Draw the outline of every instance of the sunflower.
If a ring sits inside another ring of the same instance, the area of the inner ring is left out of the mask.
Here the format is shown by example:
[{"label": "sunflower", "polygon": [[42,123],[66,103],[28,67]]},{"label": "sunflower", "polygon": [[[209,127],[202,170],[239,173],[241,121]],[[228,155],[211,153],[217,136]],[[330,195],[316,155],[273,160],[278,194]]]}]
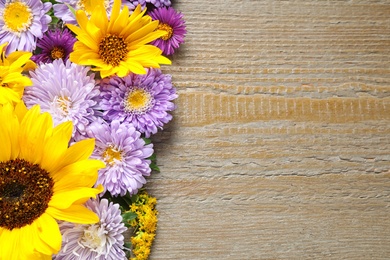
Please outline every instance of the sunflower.
[{"label": "sunflower", "polygon": [[10,103],[0,107],[0,138],[1,148],[0,155],[0,259],[51,259],[51,254],[59,252],[61,245],[61,233],[56,220],[61,220],[84,224],[95,223],[99,221],[98,216],[83,205],[89,198],[94,197],[102,191],[103,187],[91,188],[97,180],[97,170],[105,166],[101,161],[88,159],[94,147],[94,139],[86,139],[68,147],[68,143],[72,133],[72,122],[63,123],[54,128],[51,116],[47,113],[41,114],[38,105],[29,110],[20,101],[14,108]]},{"label": "sunflower", "polygon": [[161,64],[170,64],[170,60],[161,55],[162,51],[158,47],[148,44],[152,41],[167,34],[162,30],[156,30],[158,26],[159,21],[152,21],[151,17],[145,14],[146,9],[142,12],[140,4],[130,16],[127,5],[120,11],[121,4],[121,0],[115,0],[112,10],[109,18],[103,5],[98,5],[92,12],[90,19],[85,11],[78,10],[76,14],[76,18],[80,27],[70,24],[67,25],[69,29],[75,33],[78,40],[74,46],[74,50],[70,55],[70,60],[75,63],[82,65],[88,65],[93,66],[92,70],[99,71],[102,78],[116,74],[120,77],[126,76],[130,71],[137,74],[146,74],[145,67],[159,68]]},{"label": "sunflower", "polygon": [[32,53],[23,51],[16,51],[11,53],[10,55],[6,56],[6,51],[7,43],[5,43],[0,45],[0,104],[11,103],[16,103],[20,101],[24,91],[24,87],[32,85],[32,81],[28,77],[23,75],[22,72],[30,68],[35,68],[35,63],[30,60]]}]

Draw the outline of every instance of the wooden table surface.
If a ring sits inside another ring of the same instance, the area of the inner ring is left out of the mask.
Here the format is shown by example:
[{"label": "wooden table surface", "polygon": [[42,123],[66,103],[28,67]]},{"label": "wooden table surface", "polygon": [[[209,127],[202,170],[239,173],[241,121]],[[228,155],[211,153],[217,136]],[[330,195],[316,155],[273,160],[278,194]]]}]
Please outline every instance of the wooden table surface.
[{"label": "wooden table surface", "polygon": [[149,259],[390,259],[390,0],[283,1],[269,0],[199,0],[195,1],[173,0],[175,8],[185,14],[188,32],[186,42],[174,57],[172,66],[163,67],[164,72],[171,74],[179,93],[174,119],[164,130],[153,138],[161,172],[149,177],[147,187],[149,192],[157,197],[159,214],[158,233]]}]

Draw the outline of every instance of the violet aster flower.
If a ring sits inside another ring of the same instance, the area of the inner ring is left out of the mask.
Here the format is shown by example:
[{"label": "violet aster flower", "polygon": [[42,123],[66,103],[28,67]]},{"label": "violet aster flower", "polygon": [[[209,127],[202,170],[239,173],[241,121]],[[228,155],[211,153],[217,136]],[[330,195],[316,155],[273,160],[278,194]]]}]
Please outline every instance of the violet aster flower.
[{"label": "violet aster flower", "polygon": [[157,8],[163,7],[167,7],[171,6],[171,1],[169,0],[123,0],[126,2],[122,2],[129,7],[129,10],[133,10],[138,6],[136,5],[141,5],[142,9],[143,9],[146,7],[150,10]]},{"label": "violet aster flower", "polygon": [[170,55],[174,53],[177,48],[184,42],[184,38],[186,33],[186,27],[185,22],[181,13],[176,12],[174,8],[169,7],[167,8],[158,8],[153,10],[148,13],[152,18],[154,20],[159,20],[159,24],[158,29],[167,31],[167,35],[163,36],[160,38],[150,43],[158,47],[162,50],[164,55]]},{"label": "violet aster flower", "polygon": [[68,222],[61,222],[59,225],[62,236],[62,247],[58,254],[53,257],[57,260],[70,259],[122,260],[127,259],[124,250],[124,238],[123,234],[127,229],[122,221],[121,212],[118,204],[114,204],[106,199],[99,200],[88,200],[85,206],[97,214],[99,218],[99,222],[95,224],[76,224]]},{"label": "violet aster flower", "polygon": [[11,1],[1,0],[0,3],[0,42],[8,42],[7,55],[16,50],[23,51],[33,51],[35,48],[37,39],[42,37],[44,32],[48,30],[48,25],[51,21],[51,17],[45,13],[51,9],[52,5],[50,2],[43,3],[39,0],[9,0]]},{"label": "violet aster flower", "polygon": [[90,68],[73,64],[68,60],[65,64],[60,58],[50,63],[41,63],[36,70],[30,73],[33,84],[33,86],[26,88],[23,97],[27,107],[31,107],[36,104],[40,105],[42,112],[49,112],[52,116],[55,125],[69,120],[73,122],[74,127],[73,138],[76,135],[85,135],[85,130],[87,125],[96,120],[94,107],[97,103],[93,99],[99,95],[99,91],[95,85],[94,75],[88,75]]},{"label": "violet aster flower", "polygon": [[153,154],[153,144],[145,145],[145,141],[141,138],[141,134],[137,131],[132,124],[125,122],[121,123],[115,119],[110,125],[105,122],[100,123],[96,122],[89,126],[88,136],[95,138],[95,149],[91,157],[105,162],[106,167],[99,170],[97,184],[102,184],[106,191],[110,192],[111,195],[115,196],[119,195],[124,196],[127,192],[134,194],[146,183],[145,176],[149,176],[151,172],[150,165],[151,161],[147,159]]},{"label": "violet aster flower", "polygon": [[171,6],[171,1],[169,0],[146,0],[148,8],[150,8],[150,6],[154,7],[151,9],[156,8],[167,7]]},{"label": "violet aster flower", "polygon": [[74,43],[76,42],[76,40],[68,29],[65,28],[62,32],[59,28],[46,32],[43,37],[37,41],[37,46],[39,49],[40,53],[32,56],[32,60],[37,63],[43,62],[44,63],[48,63],[52,62],[56,59],[61,59],[65,61],[69,59],[69,54],[72,52]]},{"label": "violet aster flower", "polygon": [[103,112],[103,118],[108,121],[117,120],[129,122],[133,124],[137,130],[144,134],[148,138],[157,132],[158,128],[162,129],[164,125],[172,119],[172,115],[167,112],[175,109],[175,105],[171,101],[177,98],[176,90],[172,85],[171,80],[171,76],[167,74],[162,74],[161,70],[157,69],[149,69],[146,75],[130,74],[122,78],[115,76],[108,78],[104,78],[100,83],[100,98],[99,107]]}]

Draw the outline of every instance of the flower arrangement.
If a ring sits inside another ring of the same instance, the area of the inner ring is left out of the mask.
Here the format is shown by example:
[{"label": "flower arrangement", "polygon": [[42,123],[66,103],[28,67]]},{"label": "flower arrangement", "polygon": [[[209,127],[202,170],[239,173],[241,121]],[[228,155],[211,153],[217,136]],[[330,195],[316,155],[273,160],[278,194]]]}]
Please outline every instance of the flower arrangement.
[{"label": "flower arrangement", "polygon": [[151,137],[163,128],[172,118],[171,112],[175,109],[174,100],[178,97],[170,75],[162,73],[161,66],[171,64],[169,56],[173,55],[184,41],[186,30],[183,15],[175,10],[169,0],[0,0],[0,142],[2,146],[0,153],[0,260],[27,259],[148,259],[156,232],[157,222],[156,198],[148,194],[144,186],[152,171],[159,171]]}]

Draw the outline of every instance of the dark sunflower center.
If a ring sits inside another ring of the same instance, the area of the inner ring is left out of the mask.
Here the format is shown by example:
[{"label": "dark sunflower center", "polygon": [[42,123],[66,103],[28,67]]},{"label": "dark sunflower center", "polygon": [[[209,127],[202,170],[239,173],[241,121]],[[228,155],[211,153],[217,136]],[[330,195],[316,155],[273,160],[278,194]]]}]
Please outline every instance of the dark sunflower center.
[{"label": "dark sunflower center", "polygon": [[20,228],[26,225],[30,224],[44,213],[53,194],[53,190],[54,182],[47,171],[43,170],[36,164],[32,164],[22,159],[17,159],[4,162],[0,162],[0,227],[6,228],[10,230],[16,228]]},{"label": "dark sunflower center", "polygon": [[120,62],[124,60],[128,52],[128,50],[127,45],[125,41],[122,37],[115,35],[107,35],[106,37],[102,39],[99,45],[99,54],[101,59],[107,64],[109,64],[113,66],[118,66]]},{"label": "dark sunflower center", "polygon": [[52,59],[57,59],[64,58],[65,54],[65,52],[63,48],[55,46],[52,50],[51,49],[50,55]]}]

